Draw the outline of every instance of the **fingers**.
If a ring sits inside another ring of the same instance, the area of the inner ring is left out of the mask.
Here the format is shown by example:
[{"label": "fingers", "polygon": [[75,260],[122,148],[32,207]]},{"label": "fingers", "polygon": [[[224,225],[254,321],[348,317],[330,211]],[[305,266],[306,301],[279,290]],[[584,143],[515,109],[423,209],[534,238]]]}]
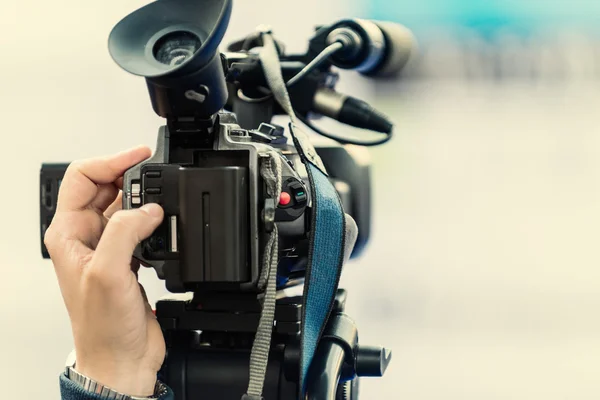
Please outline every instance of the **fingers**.
[{"label": "fingers", "polygon": [[81,241],[72,238],[64,237],[64,231],[60,227],[52,226],[46,231],[44,238],[44,243],[51,257],[59,280],[70,278],[77,279],[83,269],[94,252]]},{"label": "fingers", "polygon": [[114,203],[119,191],[114,183],[110,183],[108,184],[102,184],[98,185],[97,194],[90,204],[90,208],[94,209],[98,214],[102,214],[110,206]]},{"label": "fingers", "polygon": [[99,242],[93,257],[91,268],[98,269],[94,273],[105,278],[110,282],[114,279],[122,279],[131,274],[131,259],[136,246],[143,240],[149,237],[162,221],[164,213],[161,207],[156,204],[147,204],[141,208],[132,210],[121,210],[116,212],[109,221]]},{"label": "fingers", "polygon": [[[152,154],[148,147],[143,146],[126,151],[113,156],[102,158],[98,158],[72,163],[67,170],[62,182],[57,205],[57,212],[68,211],[77,211],[87,207],[94,201],[98,195],[100,185],[112,184],[125,173],[126,170],[146,159]],[[105,205],[110,205],[112,201]]]},{"label": "fingers", "polygon": [[122,209],[122,196],[123,194],[120,190],[116,198],[111,205],[109,205],[104,213],[104,216],[109,219],[118,211]]}]

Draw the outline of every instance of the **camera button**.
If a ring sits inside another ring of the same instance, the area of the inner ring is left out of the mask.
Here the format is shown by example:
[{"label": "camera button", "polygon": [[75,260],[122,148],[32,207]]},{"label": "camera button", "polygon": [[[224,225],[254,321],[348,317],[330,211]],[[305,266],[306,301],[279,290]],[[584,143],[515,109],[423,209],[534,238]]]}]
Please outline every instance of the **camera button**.
[{"label": "camera button", "polygon": [[146,188],[145,192],[147,193],[145,194],[156,195],[157,195],[161,194],[161,188]]},{"label": "camera button", "polygon": [[290,194],[286,192],[282,192],[280,196],[280,205],[285,206],[289,205],[291,201],[291,196]]}]

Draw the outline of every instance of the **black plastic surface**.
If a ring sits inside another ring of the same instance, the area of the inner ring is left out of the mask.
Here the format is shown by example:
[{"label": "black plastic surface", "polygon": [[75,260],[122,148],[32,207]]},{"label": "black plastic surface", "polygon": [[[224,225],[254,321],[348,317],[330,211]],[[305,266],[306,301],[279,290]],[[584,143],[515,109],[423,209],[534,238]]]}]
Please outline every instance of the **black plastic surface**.
[{"label": "black plastic surface", "polygon": [[[222,77],[224,73],[219,55],[215,54],[212,60],[201,69],[192,74],[182,77],[163,77],[146,80],[153,108],[157,115],[170,119],[176,117],[196,117],[208,119],[225,105],[228,95],[225,81]],[[193,91],[204,97],[201,102],[187,98],[187,92],[190,87],[196,89]]]},{"label": "black plastic surface", "polygon": [[[109,48],[111,56],[124,70],[136,75],[153,78],[168,75],[185,75],[203,68],[217,51],[229,23],[232,7],[232,0],[189,1],[185,0],[161,0],[150,3],[126,16],[113,29],[109,38]],[[155,43],[171,32],[192,32],[200,39],[201,47],[193,56],[180,64],[170,65],[159,62],[153,53]]]},{"label": "black plastic surface", "polygon": [[[239,399],[247,388],[249,375],[248,370],[250,351],[254,335],[252,331],[246,330],[249,314],[259,315],[255,297],[248,294],[233,295],[225,293],[197,293],[191,302],[177,301],[162,301],[157,304],[157,316],[163,330],[167,344],[167,357],[159,377],[173,389],[177,399],[188,400],[199,398],[210,400],[217,399]],[[351,350],[356,348],[358,335],[356,326],[350,317],[343,314],[347,295],[344,289],[339,289],[332,314],[316,353],[310,370],[307,399],[321,400],[356,399],[358,394],[358,378],[353,374],[344,374],[345,369],[354,371],[355,353]],[[300,355],[299,350],[299,329],[293,335],[282,332],[279,326],[301,318],[300,297],[290,297],[277,300],[276,321],[263,395],[266,400],[297,400]],[[215,321],[226,318],[224,308],[230,311],[227,320],[228,327],[217,328]],[[352,383],[345,384],[340,380],[349,379]],[[197,325],[207,323],[212,325]]]},{"label": "black plastic surface", "polygon": [[[161,374],[163,378],[174,391],[176,400],[190,400],[194,399],[213,400],[240,400],[247,389],[249,377],[249,362],[250,350],[246,349],[201,348],[197,349],[181,348],[170,348]],[[267,369],[263,396],[264,400],[291,400],[297,398],[297,384],[286,380],[283,371],[283,347],[279,346],[274,348],[270,355]]]},{"label": "black plastic surface", "polygon": [[[223,67],[218,48],[228,26],[232,7],[232,0],[191,1],[179,0],[160,0],[149,4],[133,12],[118,23],[111,33],[109,40],[109,48],[111,56],[123,69],[133,74],[146,77],[149,92],[154,110],[159,116],[170,119],[193,116],[207,118],[216,113],[225,105],[228,96]],[[184,43],[175,41],[170,51],[174,54],[179,50],[180,58],[175,57],[169,64],[159,56],[167,37],[180,38],[185,36],[195,38],[200,44],[199,48],[192,47],[185,49]]]},{"label": "black plastic surface", "polygon": [[380,113],[367,103],[354,97],[347,97],[341,109],[337,120],[347,125],[383,133],[392,133],[393,125],[389,119]]},{"label": "black plastic surface", "polygon": [[286,205],[279,204],[276,211],[276,222],[293,221],[303,216],[307,205],[308,195],[306,186],[299,180],[293,177],[284,177],[282,184],[282,192],[290,193],[291,202]]},{"label": "black plastic surface", "polygon": [[148,239],[142,242],[143,257],[149,260],[179,259],[179,252],[173,252],[169,251],[171,243],[169,231],[170,216],[179,216],[179,179],[180,165],[154,164],[149,164],[142,169],[141,194],[141,202],[139,206],[149,203],[156,203],[162,206],[165,216],[162,223]]},{"label": "black plastic surface", "polygon": [[[149,260],[175,259],[179,261],[181,279],[187,285],[210,282],[218,283],[247,282],[250,278],[250,272],[248,267],[249,249],[248,205],[249,201],[247,168],[239,165],[219,166],[228,162],[228,152],[215,152],[213,157],[207,157],[203,164],[218,166],[185,167],[177,165],[166,165],[148,164],[142,170],[141,194],[142,198],[141,204],[159,203],[166,213],[163,223],[142,245],[144,257]],[[174,218],[175,227],[170,226]],[[177,234],[173,238],[173,229]]]},{"label": "black plastic surface", "polygon": [[[163,329],[182,331],[235,332],[242,333],[256,333],[261,312],[261,306],[255,294],[248,294],[211,292],[203,295],[196,295],[193,302],[173,301],[159,301],[156,306],[159,323]],[[297,336],[300,332],[301,308],[300,304],[290,304],[278,302],[275,315],[276,324],[275,333],[286,336]]]},{"label": "black plastic surface", "polygon": [[39,183],[40,187],[40,241],[42,257],[46,259],[51,258],[44,243],[45,232],[50,225],[56,212],[56,208],[61,181],[69,165],[65,163],[58,163],[54,164],[46,163],[42,165],[40,172],[40,179]]},{"label": "black plastic surface", "polygon": [[365,377],[382,377],[384,374],[391,360],[392,355],[390,350],[381,347],[373,346],[359,346],[356,351],[356,372],[358,376]]},{"label": "black plastic surface", "polygon": [[344,69],[353,69],[359,67],[368,56],[370,40],[368,34],[358,22],[354,20],[347,20],[342,20],[330,25],[320,27],[317,31],[315,35],[311,40],[309,50],[312,54],[317,54],[327,47],[328,44],[327,39],[328,35],[337,28],[346,27],[350,28],[361,37],[362,41],[361,45],[357,52],[349,59],[344,59],[345,52],[341,52],[332,56],[330,62],[337,67]]},{"label": "black plastic surface", "polygon": [[244,282],[250,279],[247,266],[248,254],[248,204],[247,169],[236,166],[229,167],[201,168],[186,168],[181,170],[179,191],[180,203],[181,244],[182,248],[181,261],[187,266],[182,272],[182,278],[187,282]]}]

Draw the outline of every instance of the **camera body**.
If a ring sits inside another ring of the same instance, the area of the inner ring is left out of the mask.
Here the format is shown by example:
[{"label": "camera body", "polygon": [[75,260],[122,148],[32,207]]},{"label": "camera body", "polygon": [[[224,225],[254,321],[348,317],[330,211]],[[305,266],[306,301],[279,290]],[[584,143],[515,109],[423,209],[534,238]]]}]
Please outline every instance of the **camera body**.
[{"label": "camera body", "polygon": [[[306,170],[295,148],[284,134],[284,128],[270,123],[263,123],[256,129],[245,129],[240,126],[234,113],[223,111],[210,120],[170,122],[160,128],[155,151],[151,158],[125,172],[123,187],[123,209],[134,209],[151,202],[161,204],[165,212],[164,221],[156,231],[135,250],[135,257],[155,269],[159,278],[165,280],[167,288],[171,293],[194,292],[256,292],[261,263],[269,223],[262,218],[268,195],[259,169],[265,153],[276,151],[282,159],[282,203],[275,205],[275,222],[278,228],[279,246],[278,288],[290,287],[302,282],[308,258],[308,235],[310,231],[311,197]],[[343,146],[332,143],[316,143],[316,152],[322,159],[346,212],[355,220],[360,231],[351,256],[356,257],[361,254],[369,240],[371,221],[371,167],[368,150],[357,146]],[[44,235],[54,216],[61,181],[69,163],[59,164],[43,164],[40,173],[40,242],[43,258],[50,258],[43,241]]]},{"label": "camera body", "polygon": [[[280,240],[280,259],[295,260],[299,258],[298,250],[306,239],[309,228],[310,189],[306,182],[306,172],[294,147],[288,144],[282,127],[265,123],[255,130],[241,129],[233,113],[221,112],[212,119],[190,124],[174,123],[161,127],[154,156],[126,172],[124,176],[123,209],[137,208],[147,203],[158,203],[164,208],[165,216],[162,225],[138,247],[135,256],[143,263],[154,267],[159,277],[166,281],[167,289],[172,292],[195,292],[203,290],[234,291],[255,291],[261,269],[262,252],[271,222],[277,223]],[[280,203],[275,206],[275,221],[266,221],[264,212],[270,198],[260,172],[260,167],[266,155],[274,149],[281,158],[282,174],[282,194]],[[289,270],[280,282],[287,281],[293,271]]]},{"label": "camera body", "polygon": [[[371,219],[370,161],[367,149],[340,140],[323,145],[311,142],[308,153],[297,137],[289,141],[284,128],[270,121],[284,110],[269,84],[268,62],[253,54],[253,48],[262,46],[262,34],[272,34],[265,29],[240,41],[227,55],[218,50],[231,16],[232,0],[157,0],[128,15],[115,26],[109,38],[109,50],[116,63],[130,73],[145,78],[154,111],[167,122],[160,128],[154,155],[124,173],[122,207],[128,211],[152,202],[160,204],[165,212],[163,222],[133,253],[142,264],[154,268],[170,293],[189,293],[193,297],[176,296],[156,303],[156,316],[165,337],[168,353],[159,375],[172,388],[177,398],[233,399],[250,392],[249,385],[264,366],[264,395],[270,399],[296,399],[300,390],[307,389],[307,399],[356,398],[359,376],[382,376],[391,357],[386,349],[359,345],[356,325],[344,314],[345,291],[333,287],[329,311],[322,322],[318,339],[310,338],[309,312],[320,312],[308,298],[277,290],[303,283],[310,255],[335,254],[316,247],[318,233],[334,237],[326,227],[335,226],[335,218],[324,218],[324,183],[330,200],[336,196],[323,178],[329,179],[340,200],[332,207],[351,216],[359,230],[345,229],[338,260],[359,255],[369,240]],[[331,45],[321,39],[326,30],[319,30],[306,54],[287,55],[278,47],[281,76],[290,87],[289,100],[302,123],[323,136],[332,138],[308,123],[308,116],[315,112],[361,128],[354,118],[340,118],[344,114],[360,115],[366,122],[382,118],[363,103],[333,92],[337,77],[331,70],[332,60],[314,63]],[[43,164],[40,177],[40,223],[42,255],[50,258],[42,240],[55,212],[60,184],[69,164]],[[305,293],[339,273],[343,265],[316,261],[309,272]],[[306,162],[297,151],[307,154],[311,162],[318,160],[320,174],[316,184],[314,169],[309,180]],[[304,357],[313,351],[311,366],[303,378]],[[277,185],[273,185],[273,160],[277,161]],[[371,41],[365,39],[359,44],[368,51]],[[258,357],[267,349],[266,366]],[[315,349],[305,348],[306,340],[315,342]],[[291,85],[292,79],[300,77],[301,84]],[[326,291],[322,284],[315,292]],[[276,267],[276,286],[272,281]]]}]

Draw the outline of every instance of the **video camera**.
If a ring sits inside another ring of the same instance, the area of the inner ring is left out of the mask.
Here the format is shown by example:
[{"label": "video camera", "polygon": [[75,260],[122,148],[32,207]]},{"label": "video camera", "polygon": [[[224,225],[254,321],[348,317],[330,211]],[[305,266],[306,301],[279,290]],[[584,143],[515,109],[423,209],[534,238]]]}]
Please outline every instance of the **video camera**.
[{"label": "video camera", "polygon": [[[302,298],[286,296],[283,290],[303,283],[307,266],[314,198],[303,157],[311,156],[298,151],[298,140],[271,119],[287,111],[275,99],[259,52],[264,45],[260,31],[230,45],[226,53],[218,50],[228,25],[232,8],[232,0],[158,0],[132,13],[117,24],[109,37],[109,50],[114,60],[127,72],[145,77],[154,111],[167,121],[160,129],[154,156],[125,172],[123,187],[123,209],[134,209],[149,203],[159,203],[166,213],[162,225],[138,247],[134,255],[144,265],[152,266],[171,293],[193,293],[193,299],[160,301],[155,312],[165,334],[168,352],[161,376],[180,399],[239,399],[247,382],[250,352],[259,324],[264,298],[265,254],[270,235],[276,227],[278,233],[277,276],[278,299],[264,390],[266,400],[298,398],[298,340],[301,330]],[[306,54],[286,55],[282,43],[276,42],[282,76],[287,87],[294,112],[303,123],[320,134],[336,140],[336,144],[317,147],[311,157],[326,170],[344,208],[359,228],[351,256],[359,255],[368,241],[370,232],[370,168],[362,146],[385,143],[392,135],[392,122],[364,102],[335,92],[337,76],[332,67],[354,69],[365,75],[390,76],[400,71],[411,55],[412,36],[399,25],[361,20],[346,20],[317,28]],[[389,359],[389,352],[382,348],[359,346],[357,329],[344,313],[345,291],[339,289],[327,329],[323,332],[306,397],[317,399],[356,399],[359,376],[382,376]],[[43,257],[49,258],[42,238],[52,219],[61,180],[68,164],[43,164],[41,172],[41,229]],[[382,133],[385,139],[369,142],[359,142],[327,134],[312,123],[314,115],[324,115],[353,126]],[[265,164],[276,162],[280,181],[279,193],[274,193],[267,183]]]}]

